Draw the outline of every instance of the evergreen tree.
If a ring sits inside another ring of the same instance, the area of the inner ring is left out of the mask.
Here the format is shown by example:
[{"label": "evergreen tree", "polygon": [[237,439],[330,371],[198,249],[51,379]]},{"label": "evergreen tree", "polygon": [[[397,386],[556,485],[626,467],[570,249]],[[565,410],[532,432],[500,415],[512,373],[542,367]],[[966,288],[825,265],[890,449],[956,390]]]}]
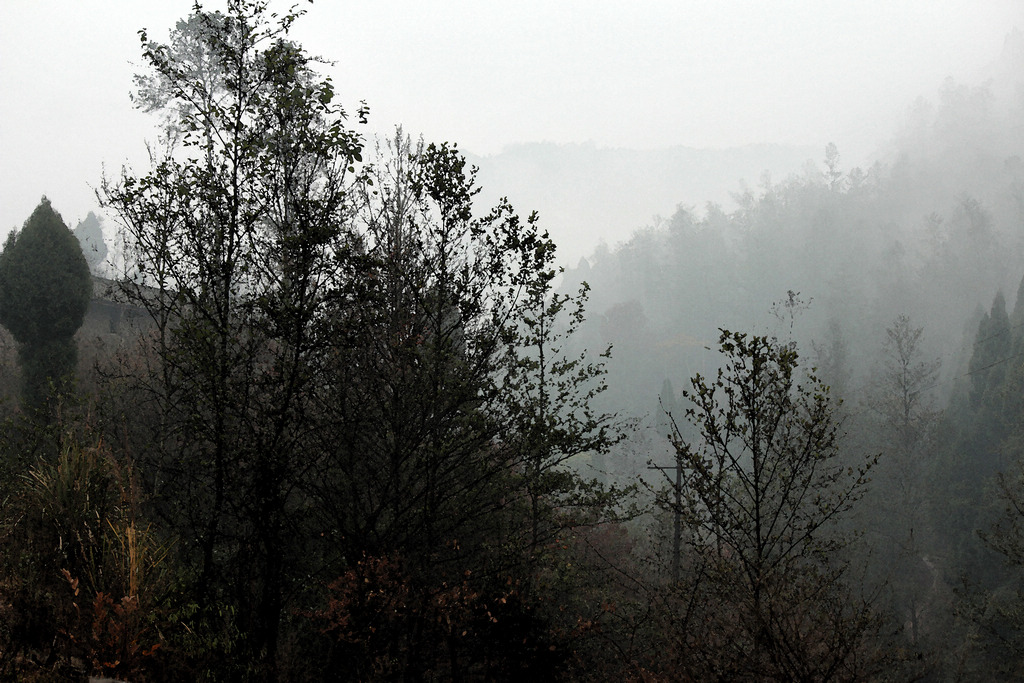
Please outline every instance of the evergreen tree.
[{"label": "evergreen tree", "polygon": [[1018,376],[1012,362],[1014,344],[1003,295],[998,293],[991,308],[979,321],[967,372],[969,383],[966,394],[947,408],[938,426],[937,442],[939,449],[933,474],[934,498],[944,503],[934,508],[934,528],[944,530],[939,541],[950,566],[985,588],[992,588],[1003,579],[1001,566],[995,554],[981,542],[978,532],[992,526],[998,513],[992,490],[998,473],[1008,468],[1006,439],[1012,432],[1014,406],[1019,392],[1012,389]]},{"label": "evergreen tree", "polygon": [[1010,316],[1010,324],[1014,332],[1018,334],[1020,326],[1024,326],[1024,278],[1022,278],[1017,291],[1014,307]]},{"label": "evergreen tree", "polygon": [[909,640],[915,645],[922,643],[924,615],[932,605],[936,571],[926,557],[934,543],[930,528],[928,475],[934,466],[931,460],[934,453],[934,431],[938,415],[931,392],[937,383],[940,362],[924,356],[923,328],[914,326],[908,316],[900,315],[887,329],[882,348],[882,364],[873,379],[868,405],[874,413],[872,428],[873,445],[886,454],[875,478],[877,483],[872,496],[875,519],[872,528],[878,530],[881,555],[888,563],[887,579],[892,596],[892,606],[899,614],[899,623],[907,624]]},{"label": "evergreen tree", "polygon": [[812,342],[812,346],[815,356],[814,366],[819,377],[828,385],[831,395],[840,402],[848,399],[851,385],[850,354],[846,333],[837,318],[830,318],[822,340]]},{"label": "evergreen tree", "polygon": [[962,483],[970,482],[975,495],[981,495],[982,484],[1005,468],[1000,446],[1007,435],[1008,426],[1004,414],[1007,373],[1015,346],[1004,296],[1000,291],[995,297],[990,311],[982,317],[978,327],[968,368],[970,382],[969,407],[957,420],[961,426],[961,438],[959,450]]},{"label": "evergreen tree", "polygon": [[108,252],[108,248],[103,236],[102,225],[102,220],[90,211],[85,219],[76,226],[73,233],[78,240],[90,269],[94,273],[100,273],[103,269]]},{"label": "evergreen tree", "polygon": [[83,322],[92,293],[92,282],[87,263],[77,240],[45,196],[20,231],[12,231],[0,256],[0,321],[11,333],[19,344],[19,358],[23,373],[22,396],[27,405],[38,406],[50,395],[51,382],[61,388],[74,373],[77,362],[77,348],[73,337]]},{"label": "evergreen tree", "polygon": [[969,364],[969,371],[971,379],[971,403],[974,408],[983,411],[996,407],[999,392],[1006,373],[1006,362],[1012,353],[1013,345],[1010,323],[1004,296],[1001,291],[996,294],[990,311],[981,321],[975,341],[973,354]]}]

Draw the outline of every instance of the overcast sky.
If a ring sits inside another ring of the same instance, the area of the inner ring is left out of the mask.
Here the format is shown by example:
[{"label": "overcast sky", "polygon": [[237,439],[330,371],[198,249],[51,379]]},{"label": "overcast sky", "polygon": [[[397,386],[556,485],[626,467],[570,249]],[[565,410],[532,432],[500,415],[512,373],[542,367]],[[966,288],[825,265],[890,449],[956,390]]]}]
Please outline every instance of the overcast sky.
[{"label": "overcast sky", "polygon": [[[496,153],[509,144],[534,141],[587,142],[606,147],[650,148],[668,146],[723,147],[762,142],[823,145],[834,140],[852,166],[892,133],[895,123],[917,95],[932,96],[945,76],[968,81],[999,54],[1005,36],[1015,25],[1024,29],[1024,4],[1018,0],[697,1],[509,0],[500,4],[483,0],[378,0],[354,2],[319,0],[296,26],[294,35],[313,52],[337,62],[330,72],[345,103],[367,100],[375,128],[385,132],[397,123],[432,140],[450,140],[477,154]],[[144,169],[144,140],[155,138],[152,119],[133,110],[128,97],[132,75],[141,63],[137,30],[146,26],[152,38],[165,39],[169,28],[190,11],[190,0],[0,0],[0,234],[22,224],[45,193],[72,228],[96,204],[93,194],[105,167],[112,174],[127,160]],[[207,2],[208,9],[223,9],[223,2]]]}]

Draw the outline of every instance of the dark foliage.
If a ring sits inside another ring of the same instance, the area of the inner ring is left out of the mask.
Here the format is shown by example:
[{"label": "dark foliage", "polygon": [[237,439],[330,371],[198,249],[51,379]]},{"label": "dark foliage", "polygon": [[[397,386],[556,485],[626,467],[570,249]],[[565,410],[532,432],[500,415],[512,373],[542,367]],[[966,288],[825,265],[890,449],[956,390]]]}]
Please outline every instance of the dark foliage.
[{"label": "dark foliage", "polygon": [[20,231],[12,231],[0,256],[0,321],[19,343],[19,358],[22,368],[22,398],[28,406],[39,406],[50,396],[52,387],[60,388],[70,380],[76,367],[77,349],[73,337],[83,321],[92,293],[92,280],[79,243],[45,197]]}]

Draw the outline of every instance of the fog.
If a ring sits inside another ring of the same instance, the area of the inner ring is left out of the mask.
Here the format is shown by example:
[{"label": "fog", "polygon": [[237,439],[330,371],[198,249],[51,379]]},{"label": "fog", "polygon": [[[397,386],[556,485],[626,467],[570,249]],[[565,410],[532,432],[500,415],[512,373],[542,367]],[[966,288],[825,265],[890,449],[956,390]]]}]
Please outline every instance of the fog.
[{"label": "fog", "polygon": [[[1024,105],[1017,75],[1024,63],[1024,36],[1015,31],[1007,36],[1000,56],[981,83],[961,83],[949,78],[911,104],[869,166],[853,165],[837,146],[823,147],[790,173],[770,173],[766,163],[758,184],[735,183],[727,200],[680,201],[673,212],[654,217],[627,240],[604,244],[566,272],[567,284],[586,279],[593,287],[593,308],[599,315],[631,305],[642,311],[652,348],[671,356],[672,339],[681,334],[702,346],[711,343],[719,327],[779,333],[771,307],[793,291],[809,304],[798,315],[792,333],[804,349],[823,338],[833,321],[841,322],[850,342],[853,376],[862,380],[885,329],[897,315],[906,314],[928,329],[930,352],[943,360],[945,395],[972,345],[979,312],[988,310],[998,291],[1003,293],[1011,310],[1023,272],[1020,250],[1024,244],[1021,177],[1024,130],[1017,121]],[[594,193],[592,223],[616,211],[607,194]],[[651,376],[649,388],[660,386],[661,378]],[[628,324],[622,332],[632,338],[636,329]]]},{"label": "fog", "polygon": [[[1024,667],[1024,31],[1018,2],[707,3],[593,2],[311,4],[287,41],[250,55],[222,16],[199,16],[176,35],[200,46],[145,83],[179,104],[180,127],[206,146],[161,148],[160,119],[132,108],[133,74],[144,72],[137,31],[160,41],[192,5],[143,9],[124,0],[101,15],[80,3],[11,1],[0,9],[0,229],[18,229],[36,206],[49,235],[72,229],[97,289],[59,379],[38,370],[31,402],[18,394],[28,344],[0,333],[0,485],[0,530],[17,550],[0,563],[0,588],[21,596],[0,610],[0,671],[161,676],[316,680],[343,671],[350,680],[548,680],[1013,680]],[[0,260],[0,300],[29,301],[3,274],[16,263],[25,292],[48,261],[39,227]],[[137,630],[123,661],[99,635],[114,617]],[[278,22],[257,3],[229,5],[248,21]],[[55,630],[20,628],[19,615],[38,608]],[[252,70],[234,80],[218,49]],[[220,109],[220,97],[245,113],[240,126]]]},{"label": "fog", "polygon": [[[528,191],[522,177],[509,189],[485,182],[489,197],[517,191],[524,208],[540,210],[572,266],[603,238],[611,247],[657,215],[670,216],[679,201],[700,207],[707,200],[724,201],[742,180],[755,187],[766,168],[779,180],[801,169],[807,150],[837,143],[847,164],[868,167],[916,96],[928,96],[947,77],[980,85],[1021,11],[1016,2],[861,2],[841,7],[806,1],[738,3],[642,3],[628,8],[608,2],[522,2],[500,9],[466,2],[424,3],[395,0],[351,6],[314,3],[310,20],[295,24],[296,37],[312,52],[334,62],[325,68],[352,109],[364,99],[373,111],[365,133],[387,135],[396,122],[430,140],[457,142],[465,152],[494,160],[482,179],[506,180],[504,149],[533,144],[592,146],[603,154],[619,150],[636,155],[636,162],[620,162],[627,179],[620,199],[593,165],[585,176],[570,165],[565,176]],[[128,95],[140,61],[137,31],[147,27],[159,39],[192,4],[184,1],[144,5],[123,0],[106,3],[103,14],[77,2],[12,0],[0,6],[0,132],[0,230],[20,226],[44,193],[71,222],[97,208],[94,192],[104,171],[113,173],[125,163],[147,164],[145,140],[153,141],[152,122],[132,108]],[[629,205],[630,211],[614,211],[592,237],[569,211],[601,204],[582,193],[596,178],[612,190],[601,194],[610,206]],[[729,151],[705,165],[671,157],[670,149],[723,150],[751,145],[783,146],[776,157]],[[545,155],[522,161],[528,170],[552,163]]]}]

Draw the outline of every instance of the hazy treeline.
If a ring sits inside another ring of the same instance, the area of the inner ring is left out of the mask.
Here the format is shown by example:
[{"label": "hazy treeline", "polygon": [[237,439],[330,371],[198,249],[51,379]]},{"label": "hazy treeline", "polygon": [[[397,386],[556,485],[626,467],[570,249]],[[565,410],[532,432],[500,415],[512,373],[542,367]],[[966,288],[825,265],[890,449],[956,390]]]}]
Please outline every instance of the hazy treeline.
[{"label": "hazy treeline", "polygon": [[[887,158],[868,169],[844,168],[841,152],[833,147],[800,175],[777,181],[765,176],[756,190],[746,189],[734,195],[739,208],[728,213],[713,203],[700,210],[683,207],[662,223],[641,230],[615,249],[602,249],[565,274],[568,282],[586,280],[592,285],[592,327],[603,329],[621,352],[644,337],[663,362],[647,364],[642,380],[648,392],[666,377],[688,377],[683,361],[715,338],[718,327],[781,331],[771,307],[793,291],[810,304],[796,319],[793,334],[808,353],[811,341],[824,342],[831,328],[839,327],[850,348],[850,372],[862,383],[887,327],[897,315],[906,314],[925,325],[947,374],[958,371],[965,334],[972,341],[977,319],[1000,289],[1011,299],[1020,278],[1021,225],[1024,215],[1023,143],[1016,121],[1021,108],[998,109],[987,87],[974,88],[949,82],[940,90],[937,106],[920,101]],[[639,324],[620,325],[619,317],[639,316]],[[636,372],[624,372],[626,385]]]},{"label": "hazy treeline", "polygon": [[[736,209],[680,207],[674,215],[638,232],[614,249],[602,248],[565,273],[567,286],[585,280],[592,285],[592,315],[583,332],[591,342],[614,345],[605,405],[625,406],[646,425],[607,462],[610,477],[641,476],[670,492],[672,481],[645,471],[650,460],[662,467],[673,462],[672,425],[665,412],[680,422],[691,402],[681,396],[696,373],[713,377],[722,360],[714,345],[719,329],[760,331],[799,348],[802,358],[841,400],[845,451],[881,455],[871,474],[871,488],[850,518],[863,535],[854,554],[862,568],[861,588],[877,592],[878,606],[890,616],[891,644],[922,658],[905,670],[892,663],[883,668],[929,679],[982,679],[1019,672],[1020,662],[1020,497],[1019,377],[1024,300],[1018,289],[1024,271],[1024,140],[1018,124],[1024,101],[997,97],[998,82],[975,86],[946,81],[933,103],[919,99],[880,160],[868,169],[844,167],[841,152],[832,144],[800,174],[777,182],[765,174],[757,188],[735,192]],[[1021,61],[1020,34],[1008,37],[1002,71]]]},{"label": "hazy treeline", "polygon": [[526,205],[540,212],[559,244],[560,264],[574,264],[601,242],[613,244],[637,226],[649,221],[654,214],[667,212],[680,203],[728,202],[739,178],[758,178],[766,169],[777,175],[800,166],[819,151],[813,146],[751,145],[728,149],[701,149],[682,147],[642,150],[606,148],[591,144],[531,143],[510,146],[499,153],[480,157],[468,153],[467,159],[480,167],[481,198],[486,205],[504,196],[517,205]]}]

